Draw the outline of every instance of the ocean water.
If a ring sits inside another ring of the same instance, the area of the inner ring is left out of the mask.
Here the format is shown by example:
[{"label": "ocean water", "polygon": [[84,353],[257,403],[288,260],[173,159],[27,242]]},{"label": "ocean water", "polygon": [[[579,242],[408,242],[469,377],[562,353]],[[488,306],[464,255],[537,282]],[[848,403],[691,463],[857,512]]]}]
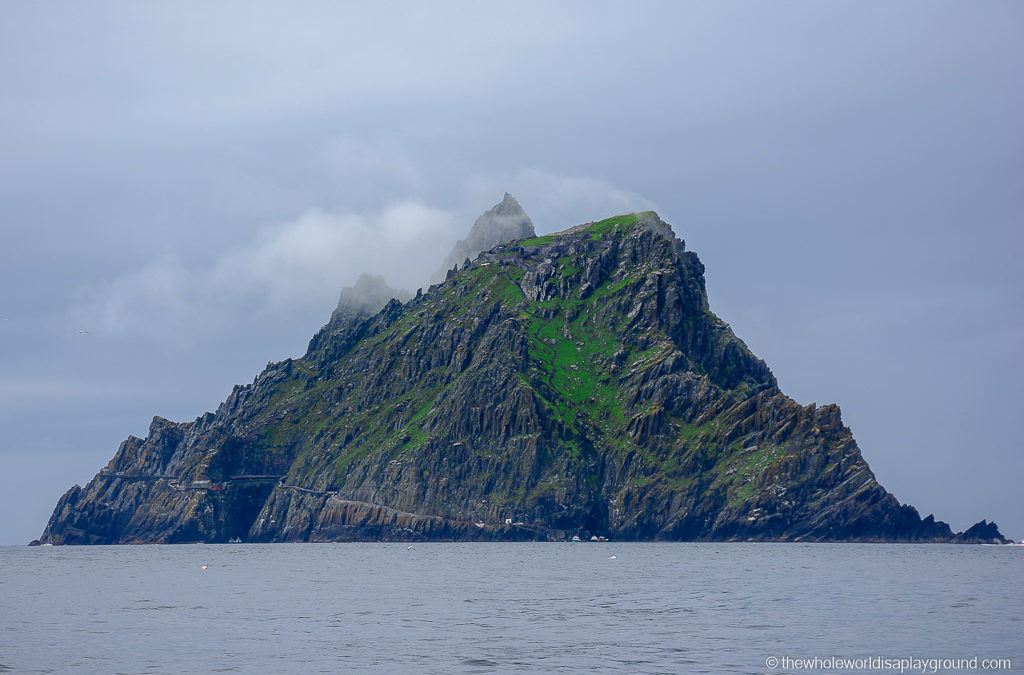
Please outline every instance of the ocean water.
[{"label": "ocean water", "polygon": [[486,673],[499,672],[729,673],[862,671],[768,667],[770,658],[1005,658],[1017,672],[1024,668],[1024,547],[929,545],[532,543],[528,544],[384,544],[338,544],[0,548],[0,672],[183,673],[218,672]]}]

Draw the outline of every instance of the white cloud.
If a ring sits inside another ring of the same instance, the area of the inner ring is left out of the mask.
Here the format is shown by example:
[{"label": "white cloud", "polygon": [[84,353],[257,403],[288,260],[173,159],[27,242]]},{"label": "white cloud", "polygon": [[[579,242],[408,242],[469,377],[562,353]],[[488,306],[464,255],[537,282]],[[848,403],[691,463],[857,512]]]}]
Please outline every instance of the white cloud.
[{"label": "white cloud", "polygon": [[564,229],[574,225],[622,213],[654,209],[656,205],[638,193],[619,188],[603,180],[589,177],[560,174],[530,167],[507,175],[500,175],[477,178],[470,183],[469,193],[478,197],[477,201],[484,200],[487,195],[500,194],[506,190],[515,195],[530,216],[539,232],[550,232]]},{"label": "white cloud", "polygon": [[[525,169],[509,175],[475,179],[464,191],[463,207],[447,211],[416,201],[401,201],[369,213],[307,210],[294,220],[258,229],[250,239],[227,248],[207,262],[187,261],[167,254],[85,292],[72,311],[74,321],[104,335],[135,335],[188,345],[204,335],[240,332],[246,322],[288,321],[297,316],[327,318],[340,290],[366,271],[383,275],[392,285],[410,290],[425,285],[455,240],[465,234],[476,215],[494,204],[507,189],[518,197],[541,231],[550,231],[621,212],[653,208],[651,202],[640,195],[592,178],[561,175],[537,169]],[[408,178],[419,176],[419,170],[410,164],[403,173]]]},{"label": "white cloud", "polygon": [[165,256],[88,291],[73,310],[75,320],[103,334],[136,334],[186,340],[198,333],[220,330],[254,315],[266,318],[283,317],[312,310],[328,316],[340,288],[354,281],[363,272],[381,273],[395,285],[413,288],[423,283],[456,236],[452,214],[414,201],[392,205],[372,214],[333,213],[311,208],[293,221],[263,228],[250,240],[225,250],[206,266]]}]

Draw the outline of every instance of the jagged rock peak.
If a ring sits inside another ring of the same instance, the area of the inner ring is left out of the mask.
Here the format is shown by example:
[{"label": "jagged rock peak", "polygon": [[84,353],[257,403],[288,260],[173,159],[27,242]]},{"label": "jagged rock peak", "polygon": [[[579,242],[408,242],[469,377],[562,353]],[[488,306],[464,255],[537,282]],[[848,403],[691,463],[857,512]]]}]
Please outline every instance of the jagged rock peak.
[{"label": "jagged rock peak", "polygon": [[404,302],[412,296],[408,291],[391,287],[381,275],[363,273],[353,286],[343,288],[340,293],[338,304],[333,313],[332,318],[343,316],[369,317],[377,313],[392,299],[397,299]]},{"label": "jagged rock peak", "polygon": [[460,264],[466,259],[473,259],[481,252],[511,241],[529,238],[535,236],[535,230],[532,221],[515,198],[506,192],[502,200],[477,218],[465,239],[458,241],[446,258],[442,268],[431,277],[433,283],[444,280],[447,271]]},{"label": "jagged rock peak", "polygon": [[1003,536],[1000,532],[996,523],[987,521],[983,519],[969,528],[964,532],[958,534],[957,536],[960,540],[968,542],[981,542],[1001,544],[1011,543],[1011,541]]}]

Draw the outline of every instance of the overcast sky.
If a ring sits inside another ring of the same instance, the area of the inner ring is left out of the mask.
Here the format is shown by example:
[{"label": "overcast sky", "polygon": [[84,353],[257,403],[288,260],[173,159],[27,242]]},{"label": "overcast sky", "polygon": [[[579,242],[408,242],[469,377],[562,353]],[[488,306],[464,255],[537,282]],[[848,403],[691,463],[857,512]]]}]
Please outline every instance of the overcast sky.
[{"label": "overcast sky", "polygon": [[57,499],[72,483],[86,483],[128,434],[144,435],[153,414],[185,421],[217,406],[235,383],[249,382],[267,362],[301,354],[310,336],[329,316],[339,289],[367,270],[408,288],[419,286],[476,216],[511,191],[544,233],[630,209],[655,208],[705,261],[711,306],[771,366],[784,390],[800,402],[838,402],[876,476],[896,497],[961,529],[982,518],[996,519],[1007,535],[1024,536],[1021,381],[1024,376],[1024,5],[1019,2],[731,3],[700,3],[459,3],[292,4],[4,3],[0,15],[0,544],[22,544],[40,534]]}]

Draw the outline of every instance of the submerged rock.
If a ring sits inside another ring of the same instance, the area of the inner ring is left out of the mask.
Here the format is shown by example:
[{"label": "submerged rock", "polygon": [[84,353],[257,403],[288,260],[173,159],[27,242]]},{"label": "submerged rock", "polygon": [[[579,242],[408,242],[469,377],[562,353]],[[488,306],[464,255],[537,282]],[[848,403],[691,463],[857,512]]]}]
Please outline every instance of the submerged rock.
[{"label": "submerged rock", "polygon": [[[781,392],[772,373],[708,306],[702,263],[657,215],[652,212],[620,216],[536,238],[527,218],[508,230],[530,235],[496,247],[471,234],[483,252],[439,284],[404,303],[379,279],[356,284],[301,358],[272,364],[249,385],[237,387],[218,409],[186,424],[155,418],[146,439],[126,439],[108,465],[85,487],[75,486],[61,498],[40,540],[55,543],[396,540],[532,540],[603,537],[619,540],[707,540],[985,542],[1003,540],[995,525],[983,521],[962,534],[900,502],[876,481],[836,405],[800,405]],[[508,196],[499,212],[515,215],[520,210]]]}]

